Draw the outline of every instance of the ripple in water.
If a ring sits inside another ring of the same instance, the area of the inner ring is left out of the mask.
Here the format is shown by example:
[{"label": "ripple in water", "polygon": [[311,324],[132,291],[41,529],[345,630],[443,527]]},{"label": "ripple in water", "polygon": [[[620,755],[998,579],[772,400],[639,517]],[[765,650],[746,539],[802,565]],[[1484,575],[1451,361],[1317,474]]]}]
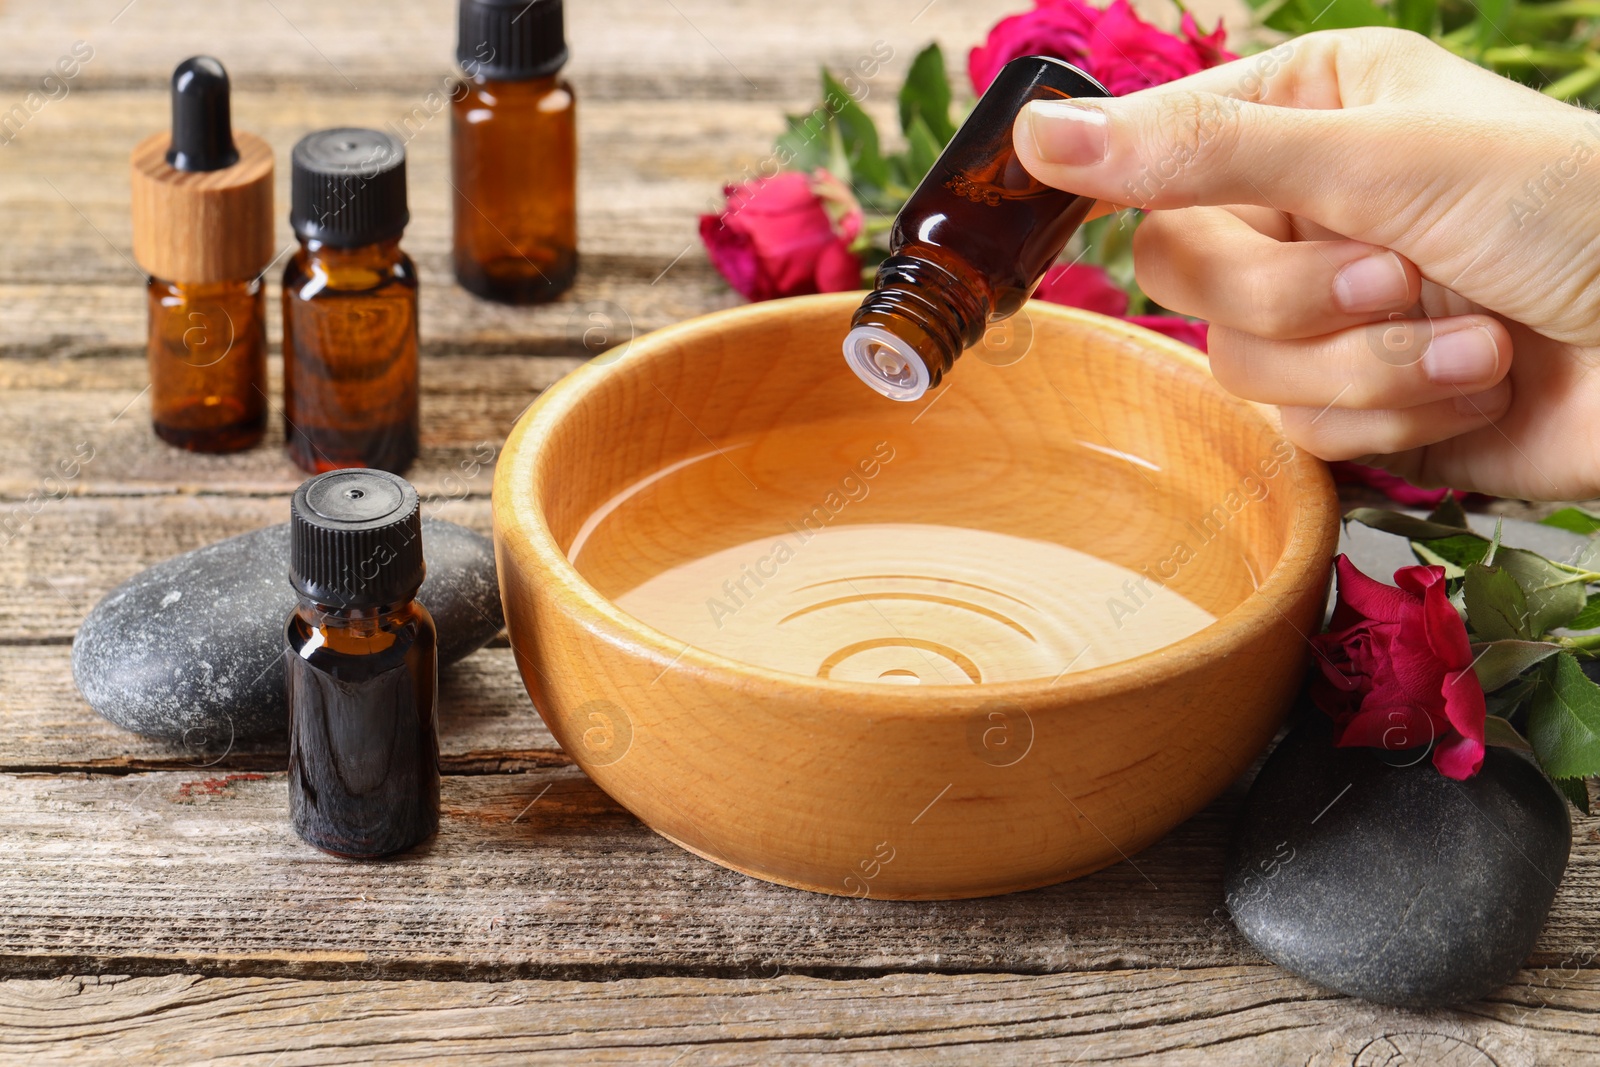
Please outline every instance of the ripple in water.
[{"label": "ripple in water", "polygon": [[650,625],[699,648],[762,667],[842,681],[908,685],[975,684],[1050,678],[1128,659],[1164,647],[1209,625],[1215,617],[1179,594],[1142,579],[1137,572],[1058,544],[989,531],[930,524],[883,523],[831,526],[802,540],[797,533],[743,543],[668,569],[615,598],[621,608]]}]

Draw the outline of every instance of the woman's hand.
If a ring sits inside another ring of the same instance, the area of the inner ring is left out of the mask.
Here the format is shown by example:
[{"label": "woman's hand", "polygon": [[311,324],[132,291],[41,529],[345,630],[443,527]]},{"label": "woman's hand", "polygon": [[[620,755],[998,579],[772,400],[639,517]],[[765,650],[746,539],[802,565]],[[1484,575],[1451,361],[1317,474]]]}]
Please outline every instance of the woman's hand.
[{"label": "woman's hand", "polygon": [[1138,282],[1161,306],[1208,320],[1212,370],[1221,384],[1241,397],[1279,406],[1292,441],[1326,459],[1361,459],[1417,482],[1527,498],[1582,498],[1600,495],[1600,332],[1600,117],[1475,67],[1411,32],[1364,28],[1308,34],[1266,52],[1119,99],[1034,103],[1020,115],[1013,136],[1024,165],[1045,183],[1110,202],[1150,209],[1134,240]]}]

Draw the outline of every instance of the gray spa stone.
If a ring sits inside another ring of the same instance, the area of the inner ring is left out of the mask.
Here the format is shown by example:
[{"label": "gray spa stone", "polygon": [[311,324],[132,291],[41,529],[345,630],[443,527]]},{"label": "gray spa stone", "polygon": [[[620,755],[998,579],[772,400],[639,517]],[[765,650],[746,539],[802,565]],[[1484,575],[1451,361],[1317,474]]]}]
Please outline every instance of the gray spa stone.
[{"label": "gray spa stone", "polygon": [[[75,638],[72,657],[74,679],[89,705],[114,724],[147,736],[203,751],[286,736],[283,658],[285,622],[296,601],[288,581],[289,525],[284,523],[216,543],[156,564],[113,589],[86,617]],[[469,528],[441,520],[424,519],[422,527],[427,573],[419,598],[436,620],[441,665],[461,659],[488,641],[503,627],[492,542]]]},{"label": "gray spa stone", "polygon": [[1572,832],[1566,803],[1532,763],[1509,750],[1490,748],[1480,774],[1460,783],[1441,776],[1422,751],[1378,754],[1366,748],[1333,748],[1331,727],[1316,709],[1307,707],[1302,721],[1268,758],[1246,799],[1224,869],[1226,901],[1234,921],[1246,938],[1272,961],[1324,987],[1385,1004],[1428,1009],[1473,1000],[1510,981],[1535,946],[1567,863]]}]

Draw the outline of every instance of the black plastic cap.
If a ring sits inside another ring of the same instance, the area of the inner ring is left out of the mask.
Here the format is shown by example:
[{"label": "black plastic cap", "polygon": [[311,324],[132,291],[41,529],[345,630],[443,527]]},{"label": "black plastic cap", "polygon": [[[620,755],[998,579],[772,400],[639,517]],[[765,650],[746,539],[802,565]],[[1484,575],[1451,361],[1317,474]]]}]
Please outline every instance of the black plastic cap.
[{"label": "black plastic cap", "polygon": [[296,235],[337,247],[354,248],[400,237],[408,221],[404,146],[388,134],[366,128],[335,128],[308,134],[295,145],[292,154],[292,204],[290,221]]},{"label": "black plastic cap", "polygon": [[238,162],[239,155],[232,137],[230,101],[230,82],[225,69],[219,61],[209,56],[196,56],[185,60],[175,68],[171,82],[171,141],[166,157],[168,164],[180,171],[201,172],[224,169]]},{"label": "black plastic cap", "polygon": [[567,62],[568,52],[564,35],[563,0],[460,0],[458,23],[457,63],[469,75],[498,80],[525,80],[554,75]]},{"label": "black plastic cap", "polygon": [[423,581],[425,570],[421,536],[419,497],[413,486],[400,476],[372,469],[344,469],[325,473],[303,482],[291,500],[290,582],[301,595],[316,603],[337,608],[373,608],[409,602]]}]

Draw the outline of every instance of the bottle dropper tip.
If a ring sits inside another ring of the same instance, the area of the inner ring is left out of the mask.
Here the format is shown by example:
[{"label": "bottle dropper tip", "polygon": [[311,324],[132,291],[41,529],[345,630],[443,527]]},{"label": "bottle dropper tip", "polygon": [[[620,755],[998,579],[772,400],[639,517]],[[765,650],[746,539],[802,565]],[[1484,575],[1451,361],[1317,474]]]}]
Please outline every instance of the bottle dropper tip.
[{"label": "bottle dropper tip", "polygon": [[860,379],[880,394],[900,402],[915,401],[925,394],[930,384],[930,376],[924,361],[907,342],[881,327],[865,325],[853,328],[845,338],[843,350],[847,363]]},{"label": "bottle dropper tip", "polygon": [[171,83],[172,122],[170,147],[166,155],[167,162],[177,170],[195,172],[220,170],[235,164],[240,158],[232,136],[229,77],[220,61],[208,56],[195,56],[185,60],[175,68]]}]

